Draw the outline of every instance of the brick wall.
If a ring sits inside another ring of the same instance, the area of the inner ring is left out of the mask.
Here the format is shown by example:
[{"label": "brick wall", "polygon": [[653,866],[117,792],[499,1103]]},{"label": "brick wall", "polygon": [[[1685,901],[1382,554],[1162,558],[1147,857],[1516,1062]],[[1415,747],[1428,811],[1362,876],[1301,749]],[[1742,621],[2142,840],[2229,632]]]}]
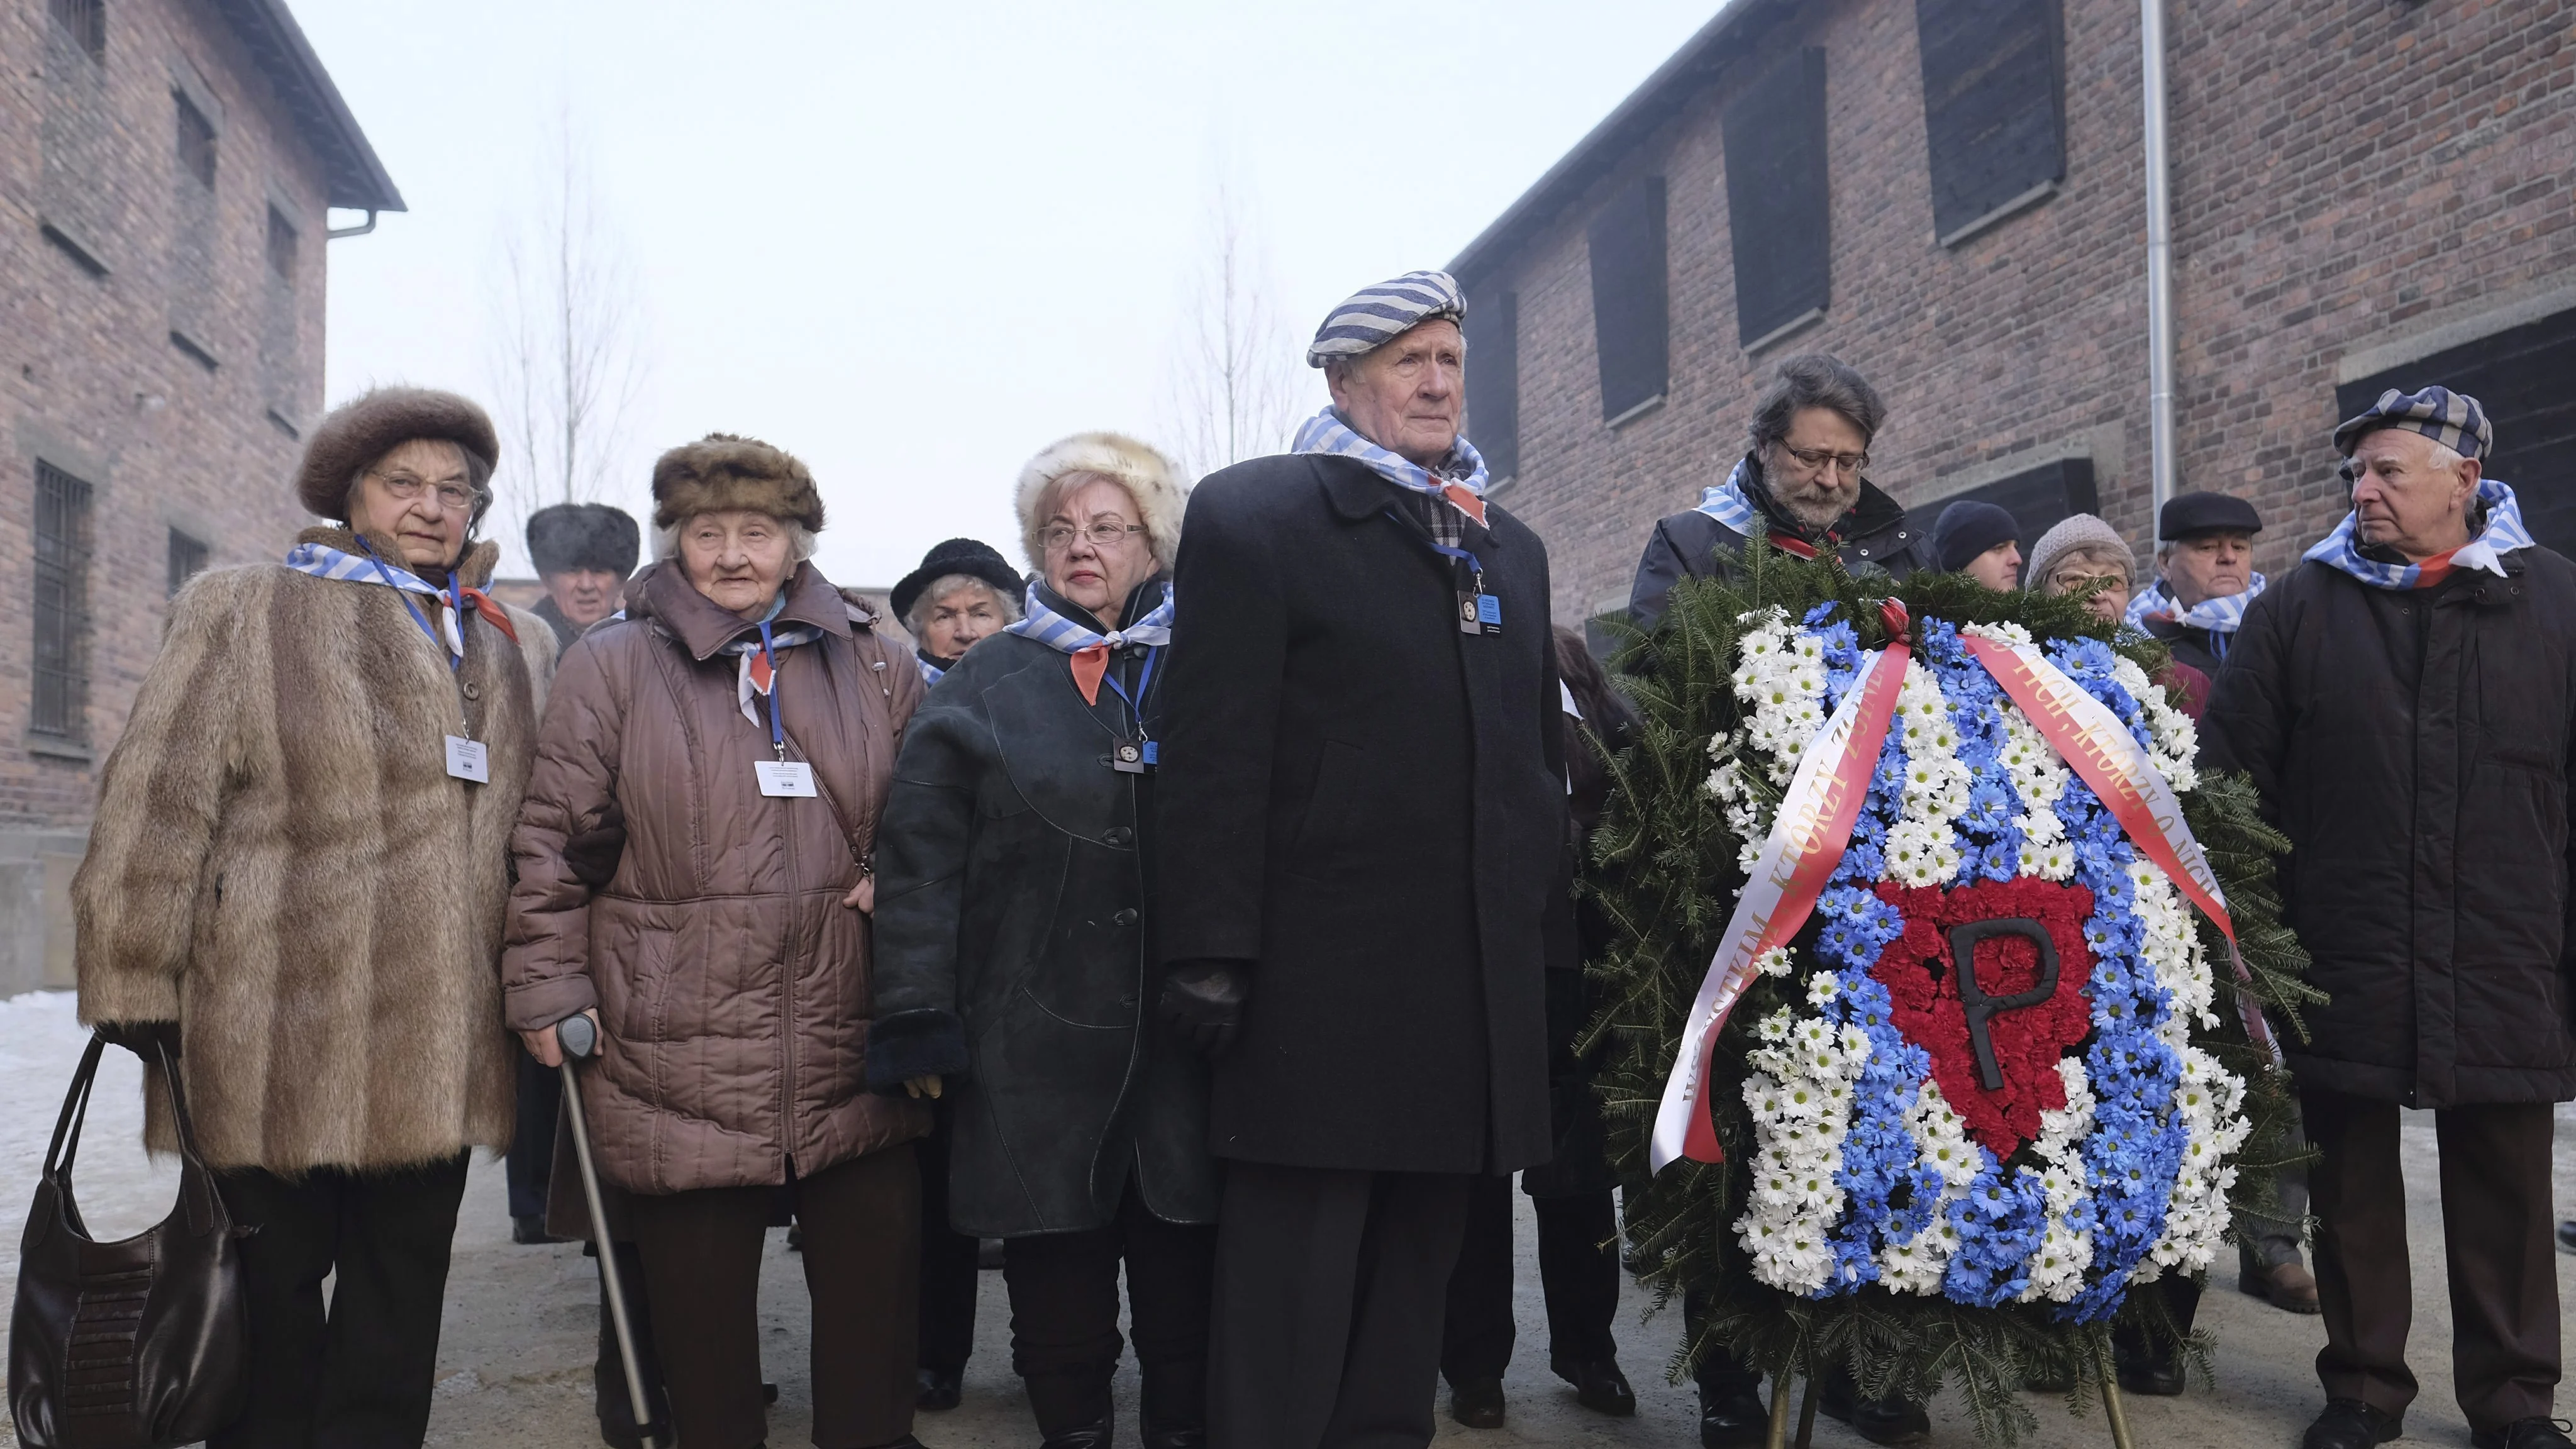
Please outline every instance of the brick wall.
[{"label": "brick wall", "polygon": [[[320,412],[324,303],[323,172],[230,29],[200,0],[106,0],[104,57],[93,61],[52,18],[42,0],[0,6],[0,621],[0,828],[79,826],[90,812],[96,777],[158,645],[164,617],[169,533],[175,528],[208,544],[213,566],[275,559],[306,520],[285,486],[301,445],[269,411],[302,428]],[[92,484],[87,760],[29,746],[33,489],[38,458]],[[217,127],[215,182],[210,193],[179,161],[175,93],[182,88]],[[267,247],[272,205],[302,226],[292,284],[271,275]],[[43,232],[50,223],[107,268],[101,275]],[[263,366],[263,342],[294,359],[285,371]],[[214,366],[171,341],[180,329]]]},{"label": "brick wall", "polygon": [[[1740,453],[1748,408],[1780,355],[1823,349],[1861,367],[1888,397],[1892,419],[1873,447],[1873,479],[1928,515],[1935,500],[2057,456],[2092,459],[2106,516],[2143,548],[2150,542],[2138,13],[2133,0],[2065,0],[2066,176],[2055,196],[1951,249],[1935,243],[1912,0],[1810,0],[1473,287],[1519,293],[1519,471],[1503,501],[1549,541],[1560,617],[1571,621],[1621,599],[1652,520],[1692,504]],[[2181,486],[2242,492],[2267,514],[2257,565],[2277,571],[2342,512],[2329,441],[2339,363],[2576,282],[2576,0],[2169,0]],[[1804,44],[1826,48],[1833,299],[1822,321],[1749,357],[1738,347],[1719,108],[1746,78]],[[1602,422],[1583,227],[1605,198],[1641,173],[1666,177],[1673,375],[1666,404],[1613,430]]]}]

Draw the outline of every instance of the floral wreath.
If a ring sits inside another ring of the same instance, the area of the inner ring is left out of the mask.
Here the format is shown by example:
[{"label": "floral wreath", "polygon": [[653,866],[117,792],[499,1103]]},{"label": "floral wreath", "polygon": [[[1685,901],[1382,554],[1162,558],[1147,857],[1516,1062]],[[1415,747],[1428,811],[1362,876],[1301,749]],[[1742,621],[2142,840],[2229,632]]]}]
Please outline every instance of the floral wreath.
[{"label": "floral wreath", "polygon": [[[2140,1283],[2206,1270],[2229,1237],[2278,1219],[2267,1189],[2291,1109],[2260,1009],[2297,1030],[2306,960],[2280,919],[2272,864],[2287,842],[2263,823],[2248,781],[2198,772],[2195,728],[2153,680],[2169,656],[2142,633],[2094,620],[2081,600],[1992,593],[1957,575],[1853,579],[1831,560],[1799,561],[1756,540],[1721,578],[1683,581],[1652,636],[1635,634],[1617,662],[1644,722],[1613,765],[1614,793],[1582,876],[1615,938],[1589,965],[1610,1001],[1578,1047],[1612,1046],[1600,1080],[1633,1261],[1660,1290],[1707,1302],[1675,1373],[1721,1342],[1753,1366],[1782,1376],[1846,1364],[1865,1393],[1927,1397],[1956,1383],[1981,1438],[2009,1441],[2033,1422],[2019,1390],[2027,1373],[2102,1383],[2102,1338],[2115,1321],[2171,1342],[2184,1334]],[[1798,835],[1817,820],[1800,767],[1880,673],[1894,693],[1882,741],[1850,743],[1848,839],[1811,883],[1812,914],[1748,956],[1711,1023],[1712,941],[1730,941],[1756,884],[1777,881],[1784,800]],[[2135,801],[2107,803],[1995,669],[2004,654],[2053,679],[2155,775],[2200,875],[2121,824]],[[1693,1032],[1706,1024],[1691,1126],[1708,1150],[1675,1153],[1666,1139],[1675,1083],[1693,1076]]]}]

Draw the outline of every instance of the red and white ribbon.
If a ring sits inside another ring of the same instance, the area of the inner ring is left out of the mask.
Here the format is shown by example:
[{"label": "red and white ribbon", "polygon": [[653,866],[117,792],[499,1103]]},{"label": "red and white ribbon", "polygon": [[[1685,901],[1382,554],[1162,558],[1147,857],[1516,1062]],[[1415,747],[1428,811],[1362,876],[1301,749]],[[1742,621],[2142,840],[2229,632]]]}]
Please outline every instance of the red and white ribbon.
[{"label": "red and white ribbon", "polygon": [[1650,1144],[1650,1167],[1657,1173],[1679,1156],[1710,1163],[1724,1161],[1706,1099],[1716,1044],[1730,1013],[1757,973],[1760,958],[1798,933],[1843,855],[1882,749],[1910,657],[1903,609],[1888,601],[1893,640],[1888,649],[1868,656],[1851,688],[1826,724],[1808,744],[1690,1010],[1673,1068],[1666,1082]]},{"label": "red and white ribbon", "polygon": [[[2104,803],[2136,846],[2218,927],[2228,943],[2231,966],[2239,985],[2250,985],[2220,885],[2184,819],[2179,802],[2142,747],[2116,715],[2031,646],[2013,647],[1963,632],[1962,643],[1999,684],[2049,744]],[[2239,1011],[2249,1038],[2267,1049],[2277,1066],[2282,1056],[2257,1005],[2240,991]]]}]

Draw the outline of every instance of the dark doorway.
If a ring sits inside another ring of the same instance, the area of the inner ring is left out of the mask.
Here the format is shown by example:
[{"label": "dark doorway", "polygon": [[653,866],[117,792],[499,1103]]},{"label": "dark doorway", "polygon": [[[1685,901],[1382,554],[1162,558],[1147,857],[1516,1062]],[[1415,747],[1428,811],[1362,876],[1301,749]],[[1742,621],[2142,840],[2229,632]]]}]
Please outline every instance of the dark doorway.
[{"label": "dark doorway", "polygon": [[2086,458],[2067,458],[2052,461],[1941,500],[1918,514],[1927,529],[1952,501],[1974,500],[1997,505],[2012,513],[2020,527],[2019,545],[2026,555],[2045,531],[2072,514],[2098,512],[2097,488],[2091,461]]}]

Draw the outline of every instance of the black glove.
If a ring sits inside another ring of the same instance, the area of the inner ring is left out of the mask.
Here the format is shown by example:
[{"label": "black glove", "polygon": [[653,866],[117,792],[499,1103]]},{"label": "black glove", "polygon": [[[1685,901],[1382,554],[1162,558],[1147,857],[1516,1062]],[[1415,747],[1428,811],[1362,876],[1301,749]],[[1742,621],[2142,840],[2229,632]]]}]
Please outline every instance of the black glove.
[{"label": "black glove", "polygon": [[1168,971],[1157,1013],[1176,1036],[1209,1058],[1221,1057],[1237,1036],[1249,985],[1249,962],[1223,959],[1202,959],[1177,962]]},{"label": "black glove", "polygon": [[122,1047],[133,1052],[148,1064],[158,1061],[158,1048],[165,1046],[173,1059],[180,1055],[180,1025],[174,1021],[147,1022],[111,1022],[98,1024],[94,1029],[97,1035],[111,1045]]}]

